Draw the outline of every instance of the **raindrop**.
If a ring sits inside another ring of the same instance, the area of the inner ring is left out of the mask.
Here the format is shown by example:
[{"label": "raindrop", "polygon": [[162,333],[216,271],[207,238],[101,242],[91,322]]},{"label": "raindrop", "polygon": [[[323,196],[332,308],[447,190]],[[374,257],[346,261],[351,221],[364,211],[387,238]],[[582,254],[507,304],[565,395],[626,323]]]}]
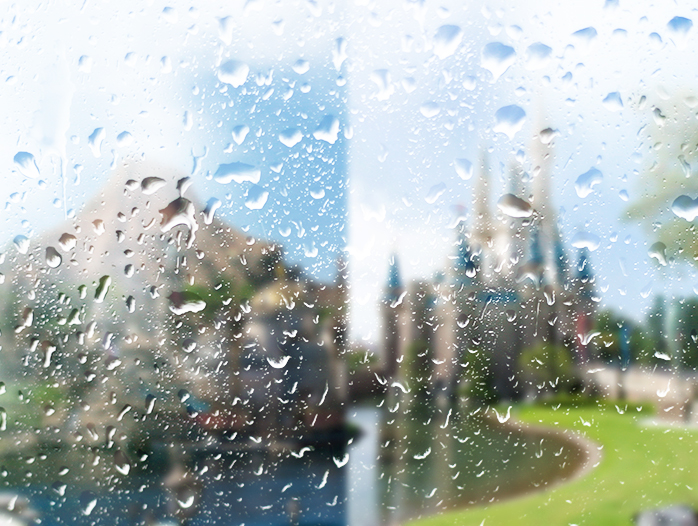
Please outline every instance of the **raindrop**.
[{"label": "raindrop", "polygon": [[60,237],[58,241],[60,247],[64,252],[68,252],[72,250],[76,247],[77,242],[77,238],[73,235],[68,233],[63,233]]},{"label": "raindrop", "polygon": [[516,105],[510,105],[499,108],[495,114],[495,125],[493,131],[503,133],[512,139],[517,132],[522,129],[526,115],[525,111],[520,107]]},{"label": "raindrop", "polygon": [[203,212],[204,220],[204,224],[210,225],[213,221],[214,215],[216,211],[222,204],[220,200],[216,198],[210,198],[207,203],[206,207]]},{"label": "raindrop", "polygon": [[84,515],[89,516],[95,507],[97,503],[97,498],[93,492],[89,491],[83,491],[80,496],[80,504]]},{"label": "raindrop", "polygon": [[386,100],[393,94],[394,90],[391,80],[389,71],[386,69],[379,69],[372,72],[370,78],[376,85],[378,90],[375,95],[378,101],[382,101]]},{"label": "raindrop", "polygon": [[99,219],[92,221],[94,231],[98,236],[101,235],[105,232],[105,228],[104,221],[100,219]]},{"label": "raindrop", "polygon": [[339,71],[343,63],[347,58],[347,43],[345,39],[340,37],[336,39],[334,47],[332,51],[333,59],[333,64],[336,70]]},{"label": "raindrop", "polygon": [[500,42],[492,42],[485,45],[481,53],[481,66],[491,72],[495,81],[512,65],[516,56],[515,49]]},{"label": "raindrop", "polygon": [[4,407],[0,407],[0,431],[5,431],[7,428],[7,412],[5,408]]},{"label": "raindrop", "polygon": [[170,301],[169,309],[175,314],[180,315],[190,312],[194,313],[202,311],[206,306],[206,302],[195,293],[188,291],[174,291],[167,297]]},{"label": "raindrop", "polygon": [[539,42],[537,42],[528,46],[526,50],[525,65],[528,70],[536,70],[544,68],[549,62],[553,48]]},{"label": "raindrop", "polygon": [[62,261],[62,257],[54,247],[50,246],[46,248],[45,255],[46,264],[51,268],[56,268],[61,265]]},{"label": "raindrop", "polygon": [[258,210],[262,209],[265,205],[269,196],[269,192],[263,189],[261,186],[254,184],[248,190],[246,194],[245,206],[251,210]]},{"label": "raindrop", "polygon": [[460,27],[456,25],[444,25],[439,27],[435,35],[433,43],[434,47],[434,54],[441,59],[451,56],[455,53],[462,40],[463,33]]},{"label": "raindrop", "polygon": [[275,360],[267,355],[267,360],[268,362],[273,368],[280,369],[284,368],[287,364],[290,358],[290,356],[286,355],[287,356],[283,356],[277,360]]},{"label": "raindrop", "polygon": [[300,75],[304,74],[308,72],[310,68],[310,64],[307,60],[301,59],[297,60],[292,67],[292,68],[296,73]]},{"label": "raindrop", "polygon": [[343,457],[340,459],[333,457],[333,460],[335,464],[338,468],[342,468],[343,467],[348,463],[349,459],[349,453],[345,453]]},{"label": "raindrop", "polygon": [[530,217],[533,212],[531,205],[526,201],[512,194],[505,194],[498,200],[497,205],[498,207],[504,214],[514,218],[519,218]]},{"label": "raindrop", "polygon": [[135,312],[136,303],[135,298],[131,295],[126,298],[126,306],[129,313],[131,313]]},{"label": "raindrop", "polygon": [[111,277],[107,275],[103,275],[99,280],[99,282],[95,292],[95,296],[94,301],[101,304],[104,300],[111,284]]},{"label": "raindrop", "polygon": [[118,448],[114,453],[113,457],[114,461],[114,466],[118,472],[125,476],[129,474],[130,470],[130,464],[125,454]]},{"label": "raindrop", "polygon": [[616,91],[617,92],[611,92],[603,99],[602,103],[606,109],[615,112],[619,111],[623,109],[623,105],[620,93]]},{"label": "raindrop", "polygon": [[334,144],[338,138],[339,126],[339,120],[332,115],[325,115],[312,135],[315,139],[324,141],[330,144]]},{"label": "raindrop", "polygon": [[124,147],[130,145],[133,141],[133,137],[131,133],[127,131],[124,131],[117,135],[117,145],[121,147]]},{"label": "raindrop", "polygon": [[571,243],[573,247],[581,249],[585,248],[591,251],[595,251],[600,245],[601,241],[599,237],[593,234],[586,232],[577,232],[572,238]]},{"label": "raindrop", "polygon": [[86,55],[81,55],[78,60],[78,69],[80,72],[89,73],[91,72],[92,64],[92,58]]},{"label": "raindrop", "polygon": [[510,419],[511,415],[511,406],[508,406],[506,414],[500,414],[495,407],[493,409],[499,422],[500,423],[505,423]]},{"label": "raindrop", "polygon": [[91,150],[93,154],[97,158],[101,156],[101,150],[102,144],[106,135],[104,128],[100,127],[96,128],[88,138],[88,143]]},{"label": "raindrop", "polygon": [[432,204],[436,202],[439,198],[446,190],[446,186],[444,182],[441,182],[432,186],[426,196],[425,200],[428,204]]},{"label": "raindrop", "polygon": [[592,167],[586,172],[579,176],[575,182],[575,188],[577,195],[581,198],[585,198],[593,192],[593,187],[603,181],[603,173],[597,169]]},{"label": "raindrop", "polygon": [[652,244],[648,251],[649,257],[656,259],[659,264],[663,266],[667,266],[666,251],[666,245],[661,242],[657,242]]},{"label": "raindrop", "polygon": [[193,352],[196,348],[197,344],[195,340],[191,338],[187,338],[183,341],[182,348],[184,352],[189,353]]},{"label": "raindrop", "polygon": [[193,204],[186,198],[180,197],[169,203],[167,207],[159,211],[162,216],[161,231],[166,233],[176,226],[183,225],[189,228],[190,235],[186,245],[190,249],[195,239],[195,234],[199,227],[195,217],[195,209]]},{"label": "raindrop", "polygon": [[588,28],[581,29],[573,33],[571,37],[584,47],[589,47],[594,40],[598,36],[597,30],[593,27],[586,27]]},{"label": "raindrop", "polygon": [[235,60],[229,60],[221,65],[218,70],[218,79],[222,82],[229,84],[236,88],[243,85],[245,82],[249,73],[249,66],[242,62]]},{"label": "raindrop", "polygon": [[18,152],[14,157],[14,162],[17,168],[22,175],[28,178],[35,179],[40,176],[39,170],[35,158],[31,153],[25,152]]},{"label": "raindrop", "polygon": [[232,136],[234,141],[237,145],[241,145],[244,141],[246,137],[250,130],[251,129],[245,124],[236,126],[232,130]]},{"label": "raindrop", "polygon": [[146,195],[151,195],[158,191],[158,190],[166,185],[166,181],[164,179],[157,177],[145,177],[141,182],[141,186],[142,192]]},{"label": "raindrop", "polygon": [[222,184],[227,184],[233,181],[237,183],[247,182],[258,183],[261,176],[261,170],[254,166],[240,162],[232,162],[234,163],[220,164],[213,176],[215,181]]},{"label": "raindrop", "polygon": [[29,247],[29,240],[26,236],[22,235],[17,235],[13,240],[14,245],[20,254],[27,254]]},{"label": "raindrop", "polygon": [[678,49],[684,49],[686,46],[687,36],[693,25],[692,20],[681,16],[676,16],[667,23],[667,26],[671,34],[672,40]]},{"label": "raindrop", "polygon": [[436,116],[440,113],[440,108],[438,104],[434,102],[430,101],[426,102],[420,106],[420,112],[424,117],[428,118],[432,118]]},{"label": "raindrop", "polygon": [[672,212],[677,216],[691,222],[698,216],[698,198],[695,200],[686,195],[681,195],[673,201],[671,208]]},{"label": "raindrop", "polygon": [[456,158],[453,163],[456,172],[460,178],[464,180],[468,180],[472,177],[473,173],[473,167],[472,163],[468,160],[463,158]]},{"label": "raindrop", "polygon": [[303,135],[299,129],[295,128],[288,128],[279,134],[279,139],[281,143],[290,148],[294,146],[299,143],[303,139]]}]

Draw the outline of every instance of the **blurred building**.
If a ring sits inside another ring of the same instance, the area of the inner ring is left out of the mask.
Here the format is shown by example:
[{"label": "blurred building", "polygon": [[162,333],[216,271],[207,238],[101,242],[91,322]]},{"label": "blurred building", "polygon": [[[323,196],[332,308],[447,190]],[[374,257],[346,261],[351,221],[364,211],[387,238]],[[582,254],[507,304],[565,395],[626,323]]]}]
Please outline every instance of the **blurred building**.
[{"label": "blurred building", "polygon": [[[457,229],[454,253],[444,271],[432,281],[404,285],[399,278],[398,261],[391,260],[383,307],[385,373],[391,377],[397,374],[399,361],[409,360],[417,382],[428,380],[430,386],[454,391],[461,376],[468,352],[483,352],[493,373],[494,389],[499,396],[509,398],[520,396],[524,390],[517,373],[517,360],[523,350],[538,343],[561,345],[571,350],[577,363],[588,360],[587,345],[595,310],[594,280],[586,250],[580,251],[578,263],[571,263],[566,255],[549,189],[552,150],[544,132],[535,137],[531,151],[532,173],[528,174],[518,165],[511,166],[508,185],[496,208],[491,205],[490,175],[486,157],[482,158],[473,194],[470,225],[461,224]],[[514,196],[524,199],[513,212],[507,202]]]}]

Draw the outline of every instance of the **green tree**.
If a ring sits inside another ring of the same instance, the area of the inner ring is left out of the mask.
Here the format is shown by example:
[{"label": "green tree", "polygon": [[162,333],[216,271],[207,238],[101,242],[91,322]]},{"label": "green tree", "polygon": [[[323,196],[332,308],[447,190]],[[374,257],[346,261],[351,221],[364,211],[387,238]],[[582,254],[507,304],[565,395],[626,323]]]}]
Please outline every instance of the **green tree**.
[{"label": "green tree", "polygon": [[529,347],[522,352],[518,360],[519,376],[522,381],[529,383],[538,390],[550,390],[554,392],[570,392],[578,383],[578,379],[570,351],[565,346],[544,342],[539,342]]}]

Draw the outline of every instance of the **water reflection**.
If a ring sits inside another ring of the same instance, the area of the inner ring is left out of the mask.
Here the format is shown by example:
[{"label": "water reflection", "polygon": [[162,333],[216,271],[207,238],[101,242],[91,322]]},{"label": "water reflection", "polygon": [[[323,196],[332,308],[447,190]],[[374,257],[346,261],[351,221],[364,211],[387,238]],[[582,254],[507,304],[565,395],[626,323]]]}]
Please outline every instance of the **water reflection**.
[{"label": "water reflection", "polygon": [[49,526],[64,524],[165,525],[243,524],[247,526],[280,525],[366,526],[398,523],[407,519],[456,507],[487,503],[520,492],[541,487],[570,475],[582,459],[582,454],[564,439],[543,430],[525,430],[498,422],[491,410],[406,398],[388,397],[378,408],[374,405],[352,407],[349,412],[350,427],[361,428],[361,436],[341,442],[274,449],[222,437],[205,439],[188,445],[154,441],[148,451],[123,451],[105,446],[64,448],[59,444],[36,443],[19,454],[6,454],[3,458],[1,508],[11,509],[14,495],[18,495],[13,513],[24,517],[18,524],[34,524],[34,518]]}]

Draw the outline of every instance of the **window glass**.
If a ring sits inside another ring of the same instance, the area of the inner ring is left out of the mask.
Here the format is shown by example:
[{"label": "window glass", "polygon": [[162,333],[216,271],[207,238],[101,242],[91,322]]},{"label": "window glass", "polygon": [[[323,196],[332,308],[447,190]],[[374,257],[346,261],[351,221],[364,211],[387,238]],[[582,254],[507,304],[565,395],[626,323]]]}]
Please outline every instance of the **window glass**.
[{"label": "window glass", "polygon": [[0,11],[1,166],[4,174],[0,283],[0,524],[376,525],[383,524],[542,524],[656,524],[695,518],[695,397],[698,360],[697,199],[698,99],[692,5],[606,0],[589,3],[326,0],[126,1],[116,3],[4,2]]}]

